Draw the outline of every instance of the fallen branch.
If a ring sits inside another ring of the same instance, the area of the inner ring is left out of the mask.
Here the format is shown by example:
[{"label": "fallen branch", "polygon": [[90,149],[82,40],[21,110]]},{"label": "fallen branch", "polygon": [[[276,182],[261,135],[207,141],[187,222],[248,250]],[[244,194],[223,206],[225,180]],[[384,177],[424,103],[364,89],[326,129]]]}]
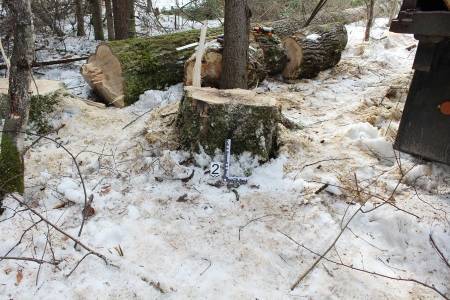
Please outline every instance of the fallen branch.
[{"label": "fallen branch", "polygon": [[[86,60],[90,57],[88,56],[82,56],[84,57],[79,57],[73,58],[63,59],[48,61],[44,61],[36,62],[38,61],[33,62],[32,66],[33,68],[47,66],[61,64],[66,64],[79,61]],[[0,64],[0,70],[7,69],[7,65],[5,64]]]}]

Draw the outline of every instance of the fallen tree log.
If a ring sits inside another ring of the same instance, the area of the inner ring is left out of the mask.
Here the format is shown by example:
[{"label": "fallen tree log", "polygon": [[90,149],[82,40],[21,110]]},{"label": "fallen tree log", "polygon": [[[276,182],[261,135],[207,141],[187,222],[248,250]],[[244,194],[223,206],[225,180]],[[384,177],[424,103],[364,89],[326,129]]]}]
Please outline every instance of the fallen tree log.
[{"label": "fallen tree log", "polygon": [[234,154],[239,154],[247,151],[259,157],[261,161],[266,161],[277,154],[277,125],[281,120],[281,108],[275,99],[270,96],[259,94],[253,91],[237,89],[229,90],[221,90],[209,88],[186,87],[184,97],[180,105],[177,123],[181,145],[186,149],[195,152],[200,152],[200,147],[208,154],[213,156],[217,148],[223,151],[225,139],[231,139],[233,143],[232,150]]},{"label": "fallen tree log", "polygon": [[[287,60],[286,52],[282,44],[281,40],[274,36],[251,33],[250,38],[248,74],[248,82],[249,88],[254,88],[269,75],[280,74],[286,64]],[[222,69],[222,55],[223,47],[218,43],[209,43],[202,58],[202,67],[201,74],[203,87],[210,87],[219,88]],[[185,69],[184,82],[186,86],[192,85],[193,73],[196,58],[193,54],[185,63]]]},{"label": "fallen tree log", "polygon": [[288,62],[282,73],[284,79],[291,80],[306,78],[315,78],[320,72],[333,67],[338,64],[341,58],[341,54],[347,44],[348,40],[347,31],[342,23],[329,24],[316,26],[311,26],[303,29],[284,39],[283,44],[286,49],[288,58]]},{"label": "fallen tree log", "polygon": [[[195,51],[195,47],[184,49],[177,52],[176,48],[197,42],[199,35],[199,30],[193,30],[146,38],[140,38],[102,43],[97,48],[96,53],[90,56],[86,64],[82,66],[81,73],[92,89],[108,103],[120,107],[134,103],[144,91],[151,89],[162,89],[166,87],[183,81],[184,63]],[[213,38],[222,33],[224,29],[216,28],[208,31],[208,37]]]},{"label": "fallen tree log", "polygon": [[[328,13],[322,12],[312,21],[310,25],[321,25],[331,23],[339,23],[348,24],[353,23],[366,18],[366,7],[359,7],[347,9],[337,13]],[[283,39],[287,37],[304,28],[306,20],[302,20],[297,18],[288,18],[284,19],[265,23],[264,26],[272,27],[274,32],[279,38]]]}]

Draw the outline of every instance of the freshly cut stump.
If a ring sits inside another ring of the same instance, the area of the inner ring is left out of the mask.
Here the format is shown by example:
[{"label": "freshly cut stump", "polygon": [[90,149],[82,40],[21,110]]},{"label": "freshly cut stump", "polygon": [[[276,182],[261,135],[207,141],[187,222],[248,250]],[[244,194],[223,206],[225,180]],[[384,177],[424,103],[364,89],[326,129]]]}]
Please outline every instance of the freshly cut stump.
[{"label": "freshly cut stump", "polygon": [[[103,43],[98,46],[95,54],[91,55],[86,64],[82,66],[81,73],[92,89],[108,103],[120,107],[132,104],[138,100],[141,94],[150,89],[162,89],[166,87],[183,81],[184,63],[195,52],[195,47],[177,51],[178,48],[198,41],[200,30],[193,30],[146,38],[137,38]],[[208,31],[208,38],[214,38],[223,32],[223,28],[215,28]]]},{"label": "freshly cut stump", "polygon": [[199,153],[201,146],[208,155],[214,155],[216,149],[224,150],[225,139],[232,139],[232,150],[233,154],[239,154],[247,151],[258,157],[262,161],[266,161],[275,156],[277,151],[277,125],[281,120],[281,107],[273,97],[247,90],[236,89],[230,90],[220,90],[212,88],[206,88],[186,87],[184,97],[180,105],[177,124],[179,129],[180,141],[184,148]]},{"label": "freshly cut stump", "polygon": [[287,55],[289,61],[284,69],[282,74],[285,79],[290,80],[309,78],[313,78],[323,71],[333,67],[339,63],[341,55],[347,44],[348,40],[348,36],[345,27],[342,23],[333,23],[324,25],[312,26],[305,28],[297,32],[293,35],[284,39],[283,43],[287,51]]}]

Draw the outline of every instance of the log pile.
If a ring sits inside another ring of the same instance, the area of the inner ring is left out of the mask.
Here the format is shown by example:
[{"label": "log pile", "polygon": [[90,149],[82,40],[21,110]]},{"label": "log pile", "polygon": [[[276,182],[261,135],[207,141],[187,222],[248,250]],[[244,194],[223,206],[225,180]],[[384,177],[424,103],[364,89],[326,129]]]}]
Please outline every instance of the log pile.
[{"label": "log pile", "polygon": [[[185,85],[192,85],[193,69],[195,62],[195,47],[182,47],[196,42],[199,36],[199,30],[193,30],[148,38],[133,39],[103,43],[98,46],[96,52],[81,69],[82,75],[96,93],[102,97],[107,103],[120,107],[132,104],[139,99],[139,95],[150,89],[162,89],[168,86],[184,81]],[[255,87],[269,75],[283,75],[284,79],[291,80],[314,77],[321,71],[332,67],[338,63],[347,42],[347,34],[343,23],[333,23],[321,26],[313,26],[303,29],[295,28],[295,32],[290,32],[289,36],[281,40],[276,34],[269,34],[254,32],[250,33],[249,61],[248,70],[249,88]],[[222,51],[221,44],[216,41],[217,36],[222,32],[221,28],[209,30],[208,37],[209,41],[203,56],[201,70],[202,86],[218,88],[222,69]],[[183,50],[176,50],[181,46]]]}]

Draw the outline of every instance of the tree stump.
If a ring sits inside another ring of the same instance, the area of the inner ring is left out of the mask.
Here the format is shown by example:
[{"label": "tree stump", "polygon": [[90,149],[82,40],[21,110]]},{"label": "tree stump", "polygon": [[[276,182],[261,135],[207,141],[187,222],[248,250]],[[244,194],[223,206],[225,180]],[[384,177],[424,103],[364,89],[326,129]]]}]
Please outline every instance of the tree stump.
[{"label": "tree stump", "polygon": [[339,63],[341,55],[347,44],[348,40],[347,32],[343,23],[333,23],[324,25],[312,26],[305,28],[297,32],[293,35],[284,39],[283,43],[287,51],[287,55],[289,60],[282,73],[284,78],[290,80],[308,78],[315,78],[320,72],[333,67]]},{"label": "tree stump", "polygon": [[226,139],[232,139],[232,152],[237,155],[247,151],[258,157],[262,161],[266,161],[275,156],[277,151],[277,125],[281,120],[281,107],[273,97],[247,90],[236,89],[230,90],[220,90],[212,88],[204,88],[186,87],[184,97],[180,105],[177,124],[179,130],[180,142],[185,149],[195,152],[199,152],[201,147],[208,155],[213,155],[217,149],[223,150]]}]

